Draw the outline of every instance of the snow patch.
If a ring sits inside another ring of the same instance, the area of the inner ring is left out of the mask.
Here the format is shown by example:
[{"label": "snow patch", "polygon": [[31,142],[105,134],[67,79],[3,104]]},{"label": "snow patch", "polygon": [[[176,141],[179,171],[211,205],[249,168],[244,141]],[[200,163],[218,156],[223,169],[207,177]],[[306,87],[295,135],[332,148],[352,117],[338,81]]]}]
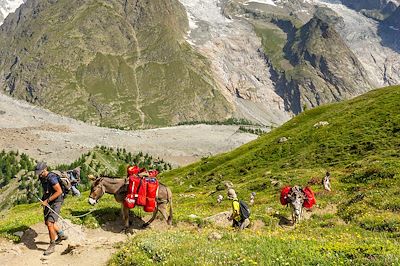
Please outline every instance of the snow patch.
[{"label": "snow patch", "polygon": [[269,5],[276,6],[275,2],[271,0],[249,0],[251,1],[247,1],[243,4],[246,5],[248,5],[250,3],[258,3],[265,4]]},{"label": "snow patch", "polygon": [[[5,18],[9,15],[8,14],[15,12],[16,9],[27,0],[0,0],[0,11],[1,15]],[[0,18],[0,26],[3,22]]]}]

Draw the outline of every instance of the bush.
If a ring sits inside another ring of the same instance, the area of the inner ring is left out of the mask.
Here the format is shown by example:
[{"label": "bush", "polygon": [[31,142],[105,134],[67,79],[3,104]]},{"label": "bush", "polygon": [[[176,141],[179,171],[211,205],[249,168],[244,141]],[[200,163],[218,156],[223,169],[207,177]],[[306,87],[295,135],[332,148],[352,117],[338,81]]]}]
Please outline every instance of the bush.
[{"label": "bush", "polygon": [[394,232],[400,232],[400,218],[398,214],[392,213],[368,213],[359,219],[358,222],[362,228],[372,231],[376,231],[381,232],[381,231]]}]

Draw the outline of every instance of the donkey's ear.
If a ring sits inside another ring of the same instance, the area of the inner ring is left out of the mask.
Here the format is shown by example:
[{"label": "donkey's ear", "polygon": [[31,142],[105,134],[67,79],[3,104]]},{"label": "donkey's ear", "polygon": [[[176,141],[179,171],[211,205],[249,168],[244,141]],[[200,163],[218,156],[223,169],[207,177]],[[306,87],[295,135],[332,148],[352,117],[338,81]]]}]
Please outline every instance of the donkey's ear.
[{"label": "donkey's ear", "polygon": [[88,178],[89,180],[93,182],[94,180],[95,182],[96,178],[94,175],[90,174],[89,173]]}]

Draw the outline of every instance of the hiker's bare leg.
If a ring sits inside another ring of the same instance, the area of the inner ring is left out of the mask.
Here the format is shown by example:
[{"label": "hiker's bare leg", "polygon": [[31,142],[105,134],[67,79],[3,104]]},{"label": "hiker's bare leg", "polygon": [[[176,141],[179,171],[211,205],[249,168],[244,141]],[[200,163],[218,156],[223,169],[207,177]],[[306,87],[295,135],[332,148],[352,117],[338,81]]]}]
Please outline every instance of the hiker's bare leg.
[{"label": "hiker's bare leg", "polygon": [[54,222],[47,221],[46,224],[48,228],[50,240],[53,241],[56,239],[57,235],[57,233],[54,226],[55,225]]},{"label": "hiker's bare leg", "polygon": [[60,230],[56,223],[54,223],[54,228],[56,232],[59,232]]}]

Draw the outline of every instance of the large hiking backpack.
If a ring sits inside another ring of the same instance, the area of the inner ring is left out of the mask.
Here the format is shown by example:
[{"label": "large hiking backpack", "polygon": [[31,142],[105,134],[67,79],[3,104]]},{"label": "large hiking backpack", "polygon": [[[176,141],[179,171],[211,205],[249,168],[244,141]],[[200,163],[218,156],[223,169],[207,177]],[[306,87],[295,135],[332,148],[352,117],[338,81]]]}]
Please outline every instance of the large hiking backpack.
[{"label": "large hiking backpack", "polygon": [[242,220],[246,219],[250,217],[250,209],[246,203],[242,200],[239,201],[240,211],[240,215]]},{"label": "large hiking backpack", "polygon": [[58,182],[59,182],[63,192],[65,198],[68,195],[71,190],[72,185],[66,172],[63,172],[56,170],[50,172],[58,176]]}]

